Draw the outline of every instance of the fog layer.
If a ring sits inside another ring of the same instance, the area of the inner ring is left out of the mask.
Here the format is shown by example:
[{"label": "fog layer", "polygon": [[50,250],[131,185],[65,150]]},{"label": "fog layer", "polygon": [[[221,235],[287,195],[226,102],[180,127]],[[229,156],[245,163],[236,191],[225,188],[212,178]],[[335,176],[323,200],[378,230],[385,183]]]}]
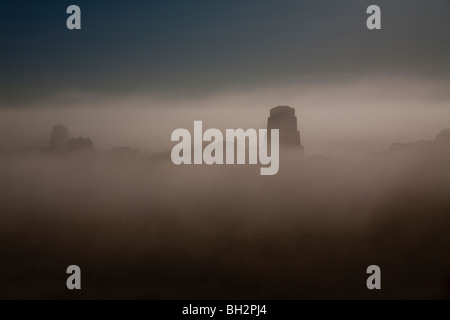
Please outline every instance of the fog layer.
[{"label": "fog layer", "polygon": [[65,124],[74,136],[90,136],[99,150],[120,146],[126,146],[157,151],[171,148],[170,133],[177,128],[193,129],[193,120],[202,120],[206,128],[266,128],[269,109],[277,105],[289,105],[295,108],[302,139],[307,155],[322,154],[333,156],[361,154],[386,148],[393,142],[404,142],[425,139],[432,139],[439,130],[450,127],[449,93],[450,85],[449,81],[398,77],[382,77],[378,78],[361,78],[351,82],[306,84],[302,83],[283,88],[269,87],[258,90],[235,89],[206,96],[195,95],[179,97],[163,96],[150,96],[138,92],[133,95],[102,96],[93,93],[73,92],[62,93],[37,106],[11,109],[0,107],[0,148],[32,146],[47,146],[50,127],[57,123]]}]

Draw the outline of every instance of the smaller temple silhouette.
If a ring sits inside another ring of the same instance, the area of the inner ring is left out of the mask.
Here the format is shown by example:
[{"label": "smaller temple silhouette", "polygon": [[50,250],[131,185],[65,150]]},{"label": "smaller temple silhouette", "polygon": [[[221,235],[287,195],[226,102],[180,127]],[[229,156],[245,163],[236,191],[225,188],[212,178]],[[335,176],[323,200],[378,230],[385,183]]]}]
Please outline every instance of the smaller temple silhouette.
[{"label": "smaller temple silhouette", "polygon": [[79,138],[71,138],[69,131],[67,127],[61,124],[57,124],[52,127],[50,138],[50,150],[53,152],[79,151],[84,150],[93,150],[93,141],[89,138],[77,137]]},{"label": "smaller temple silhouette", "polygon": [[267,126],[268,131],[269,143],[270,141],[270,129],[279,129],[279,133],[280,153],[288,153],[285,151],[293,151],[295,155],[296,151],[302,159],[304,156],[304,149],[301,143],[300,133],[297,127],[297,118],[295,115],[295,109],[291,107],[287,106],[278,106],[270,109],[270,115]]}]

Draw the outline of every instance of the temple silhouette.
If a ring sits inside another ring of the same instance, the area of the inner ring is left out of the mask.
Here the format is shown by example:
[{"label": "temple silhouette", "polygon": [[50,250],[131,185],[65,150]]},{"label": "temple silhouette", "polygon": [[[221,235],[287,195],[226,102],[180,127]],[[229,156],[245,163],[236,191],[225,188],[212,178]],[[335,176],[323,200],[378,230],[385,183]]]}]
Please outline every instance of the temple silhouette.
[{"label": "temple silhouette", "polygon": [[302,160],[304,156],[304,148],[301,143],[300,133],[297,127],[297,118],[295,115],[295,109],[291,107],[287,106],[278,106],[270,109],[270,116],[268,119],[267,130],[268,128],[268,138],[270,143],[270,135],[271,129],[279,129],[280,155],[286,154],[288,150],[291,156],[291,152],[297,153]]},{"label": "temple silhouette", "polygon": [[93,150],[93,141],[89,138],[77,137],[79,138],[71,138],[69,131],[67,127],[61,124],[57,124],[52,127],[52,130],[50,135],[49,150],[53,152],[77,151],[86,150]]}]

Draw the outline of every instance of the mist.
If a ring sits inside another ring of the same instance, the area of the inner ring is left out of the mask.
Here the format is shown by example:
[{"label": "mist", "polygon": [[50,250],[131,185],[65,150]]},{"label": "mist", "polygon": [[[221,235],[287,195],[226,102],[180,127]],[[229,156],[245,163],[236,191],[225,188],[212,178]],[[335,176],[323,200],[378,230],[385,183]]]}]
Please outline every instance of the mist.
[{"label": "mist", "polygon": [[[225,91],[203,96],[153,96],[143,93],[112,97],[79,92],[63,93],[39,105],[0,109],[1,144],[4,149],[0,152],[1,234],[0,253],[4,262],[0,267],[0,297],[5,298],[40,298],[259,299],[295,299],[352,298],[367,299],[444,298],[450,295],[448,265],[450,246],[449,141],[446,133],[435,139],[438,132],[449,127],[449,82],[414,78],[376,77],[341,83],[308,85],[301,83],[288,87]],[[284,156],[276,176],[259,176],[259,166],[246,165],[224,166],[176,166],[170,160],[170,134],[176,127],[192,130],[193,120],[202,120],[206,128],[266,128],[270,107],[284,103],[295,108],[306,159]],[[94,150],[55,152],[48,148],[51,126],[62,122],[73,136],[91,137],[94,142]],[[74,294],[65,288],[65,267],[75,263],[83,269],[83,290]],[[383,269],[383,290],[374,293],[366,289],[366,267],[374,263]],[[131,149],[111,149],[128,145]],[[395,142],[412,142],[391,146]]]},{"label": "mist", "polygon": [[[155,160],[145,155],[82,152],[66,154],[31,153],[25,154],[1,154],[0,165],[1,256],[4,262],[0,267],[1,298],[72,298],[221,299],[306,299],[327,298],[392,299],[421,298],[440,299],[448,295],[449,211],[449,140],[352,159],[285,161],[280,164],[280,172],[274,176],[259,176],[259,166],[175,166],[168,160]],[[83,269],[83,290],[73,294],[65,288],[65,267],[75,263]],[[365,287],[367,265],[379,264],[383,271],[383,290],[373,293]]]},{"label": "mist", "polygon": [[307,155],[321,154],[333,157],[358,155],[387,148],[394,142],[403,142],[433,139],[437,132],[450,126],[448,106],[450,102],[450,83],[446,80],[435,80],[412,77],[379,77],[363,77],[339,83],[316,83],[300,82],[295,85],[279,87],[262,87],[258,89],[247,89],[218,90],[213,94],[173,95],[138,92],[128,95],[108,95],[78,92],[63,92],[45,101],[12,109],[0,107],[0,148],[44,147],[48,145],[49,132],[53,124],[61,123],[67,126],[73,135],[91,137],[97,150],[105,150],[120,146],[158,151],[171,148],[170,136],[172,131],[178,128],[193,129],[193,120],[202,120],[206,127],[222,129],[231,128],[266,128],[268,112],[271,107],[282,104],[295,107],[303,144],[306,148]]}]

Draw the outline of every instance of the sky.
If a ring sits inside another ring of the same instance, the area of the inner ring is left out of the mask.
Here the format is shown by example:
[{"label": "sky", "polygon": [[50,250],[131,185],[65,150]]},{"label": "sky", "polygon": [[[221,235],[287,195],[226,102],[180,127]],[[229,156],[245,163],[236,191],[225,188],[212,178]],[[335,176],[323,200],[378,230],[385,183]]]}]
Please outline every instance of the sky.
[{"label": "sky", "polygon": [[[275,1],[271,0],[243,1],[56,1],[2,1],[0,20],[2,46],[0,65],[2,71],[0,101],[5,104],[22,103],[50,96],[62,91],[84,91],[106,93],[125,93],[139,91],[203,94],[224,88],[257,87],[263,85],[275,85],[313,78],[318,81],[376,73],[392,72],[437,77],[450,77],[450,31],[450,2],[442,0],[411,0],[367,1],[355,0],[337,1],[331,0]],[[372,32],[365,27],[367,15],[364,10],[371,4],[378,4],[382,9],[382,31]],[[68,15],[64,12],[69,4],[78,4],[82,12],[82,31],[69,31],[65,25]]]},{"label": "sky", "polygon": [[[166,113],[167,120],[174,110],[183,110],[189,120],[197,116],[196,107],[211,113],[211,121],[233,110],[228,126],[255,124],[253,120],[232,119],[232,114],[248,119],[252,110],[260,108],[263,126],[270,108],[278,104],[293,104],[306,131],[310,123],[304,113],[316,118],[326,110],[327,115],[337,119],[338,115],[347,114],[347,123],[364,121],[360,107],[367,102],[361,95],[354,95],[355,89],[362,83],[371,90],[369,105],[381,96],[389,96],[390,89],[400,84],[403,95],[385,102],[385,107],[373,106],[392,112],[395,105],[405,111],[411,94],[421,96],[414,103],[424,103],[422,114],[434,119],[445,118],[450,78],[450,0],[333,0],[159,1],[40,1],[2,1],[0,13],[0,112],[1,116],[0,147],[6,135],[13,136],[16,127],[27,127],[34,139],[54,121],[72,123],[79,128],[80,133],[102,135],[113,131],[105,125],[103,130],[93,130],[95,113],[120,121],[125,111],[138,122],[142,112]],[[398,132],[398,137],[406,139],[427,138],[444,123],[431,121],[427,131],[418,130],[416,121],[405,124],[411,134]],[[372,4],[380,5],[382,12],[382,30],[371,31],[366,28],[366,8]],[[70,31],[66,28],[66,8],[73,3],[81,7],[82,30]],[[309,126],[311,131],[304,134],[311,137],[323,128]],[[343,130],[328,133],[345,141]],[[342,98],[341,103],[320,96],[333,97],[335,93]],[[368,145],[366,149],[380,147],[388,140]],[[364,131],[364,127],[370,126],[370,118],[359,133],[369,135],[374,133]],[[137,134],[122,142],[132,144]],[[395,134],[396,122],[388,131]],[[157,126],[150,119],[147,127]],[[121,137],[127,136],[127,130],[123,129]],[[331,151],[318,147],[317,152]]]}]

